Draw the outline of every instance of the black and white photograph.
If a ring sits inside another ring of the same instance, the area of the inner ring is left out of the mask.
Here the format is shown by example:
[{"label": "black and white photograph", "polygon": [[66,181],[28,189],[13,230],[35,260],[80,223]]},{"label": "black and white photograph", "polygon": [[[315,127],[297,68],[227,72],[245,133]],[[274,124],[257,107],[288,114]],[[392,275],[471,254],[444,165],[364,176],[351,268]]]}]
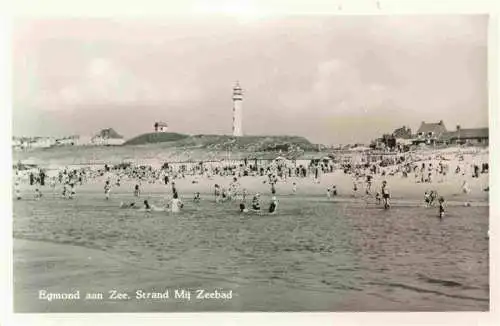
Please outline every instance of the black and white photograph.
[{"label": "black and white photograph", "polygon": [[490,142],[488,58],[488,29],[490,17],[486,14],[340,15],[255,15],[161,15],[150,17],[17,17],[12,23],[12,226],[13,310],[17,313],[379,312],[490,312]]}]

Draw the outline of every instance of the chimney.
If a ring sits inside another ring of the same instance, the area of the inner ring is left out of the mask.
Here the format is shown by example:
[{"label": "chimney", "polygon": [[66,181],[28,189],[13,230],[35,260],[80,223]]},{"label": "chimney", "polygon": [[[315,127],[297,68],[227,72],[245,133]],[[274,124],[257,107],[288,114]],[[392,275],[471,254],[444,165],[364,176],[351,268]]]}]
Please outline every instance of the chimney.
[{"label": "chimney", "polygon": [[457,125],[456,128],[457,131],[460,131],[461,128],[460,125]]},{"label": "chimney", "polygon": [[439,125],[443,125],[443,120],[440,120],[439,123]]}]

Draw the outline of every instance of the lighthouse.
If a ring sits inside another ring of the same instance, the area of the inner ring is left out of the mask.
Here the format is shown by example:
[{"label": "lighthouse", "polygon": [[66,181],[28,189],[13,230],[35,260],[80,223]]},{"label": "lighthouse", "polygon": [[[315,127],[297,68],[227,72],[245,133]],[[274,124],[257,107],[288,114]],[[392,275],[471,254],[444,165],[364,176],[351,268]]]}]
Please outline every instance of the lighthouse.
[{"label": "lighthouse", "polygon": [[238,82],[237,81],[235,85],[233,88],[233,98],[232,96],[233,104],[233,127],[232,125],[233,136],[235,136],[239,137],[243,135],[242,124],[242,107],[243,97],[242,90]]}]

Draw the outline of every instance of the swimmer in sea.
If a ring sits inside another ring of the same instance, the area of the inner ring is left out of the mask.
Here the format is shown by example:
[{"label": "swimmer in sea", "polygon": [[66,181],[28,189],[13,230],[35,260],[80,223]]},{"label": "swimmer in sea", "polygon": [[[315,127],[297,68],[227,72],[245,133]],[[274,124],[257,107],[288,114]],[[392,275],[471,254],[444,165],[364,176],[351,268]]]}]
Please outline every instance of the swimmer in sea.
[{"label": "swimmer in sea", "polygon": [[256,211],[260,211],[260,202],[259,200],[260,196],[258,193],[253,197],[252,202],[252,209]]},{"label": "swimmer in sea", "polygon": [[240,213],[247,213],[248,211],[244,202],[241,202],[239,206],[240,210]]}]

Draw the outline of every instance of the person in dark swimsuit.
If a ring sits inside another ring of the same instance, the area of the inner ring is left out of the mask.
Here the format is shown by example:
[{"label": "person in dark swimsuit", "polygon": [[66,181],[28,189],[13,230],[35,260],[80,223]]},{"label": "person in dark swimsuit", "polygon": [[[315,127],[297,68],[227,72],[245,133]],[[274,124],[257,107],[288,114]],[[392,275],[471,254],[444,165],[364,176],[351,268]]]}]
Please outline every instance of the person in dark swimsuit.
[{"label": "person in dark swimsuit", "polygon": [[386,209],[390,208],[390,203],[389,198],[390,200],[390,194],[389,189],[387,185],[387,181],[383,181],[382,188],[381,187],[382,196],[384,203],[384,208]]},{"label": "person in dark swimsuit", "polygon": [[276,212],[278,204],[277,201],[276,197],[273,197],[269,207],[269,213],[274,214]]},{"label": "person in dark swimsuit", "polygon": [[257,194],[253,197],[252,204],[252,208],[253,210],[257,210],[260,211],[260,205],[259,198],[259,194]]},{"label": "person in dark swimsuit", "polygon": [[439,200],[439,218],[441,218],[442,219],[445,213],[445,201],[443,197],[440,197]]}]

